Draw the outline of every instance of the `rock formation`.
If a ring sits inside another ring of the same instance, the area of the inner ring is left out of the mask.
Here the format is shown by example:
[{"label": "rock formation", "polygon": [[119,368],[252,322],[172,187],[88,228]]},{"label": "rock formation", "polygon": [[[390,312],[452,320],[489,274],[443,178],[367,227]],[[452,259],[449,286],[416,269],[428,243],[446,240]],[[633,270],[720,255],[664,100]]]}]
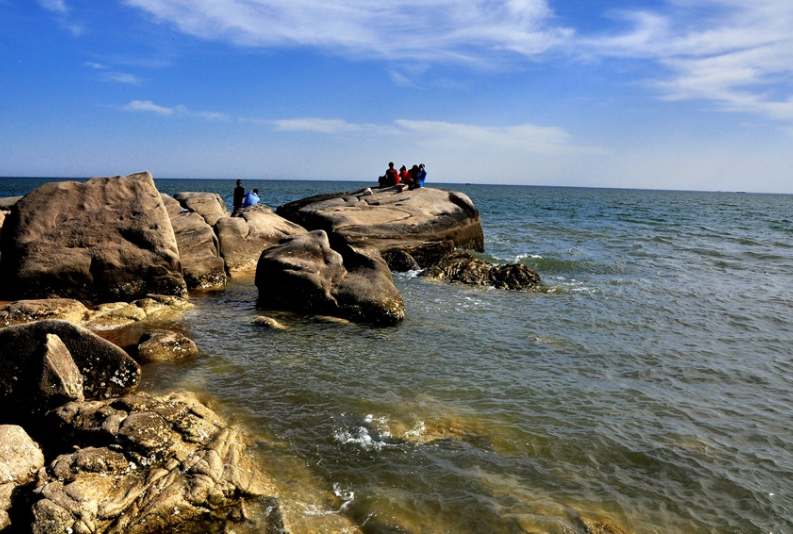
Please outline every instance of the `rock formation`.
[{"label": "rock formation", "polygon": [[395,287],[388,267],[375,248],[342,246],[341,253],[331,249],[326,232],[319,230],[283,239],[280,244],[262,252],[257,268],[255,281],[260,297],[259,301],[262,306],[345,318],[357,321],[381,324],[394,324],[404,319],[404,302]]},{"label": "rock formation", "polygon": [[84,182],[54,182],[43,185],[16,202],[5,221],[0,246],[3,261],[0,265],[0,276],[3,280],[3,297],[7,299],[63,297],[99,302],[130,300],[152,293],[184,295],[186,290],[173,229],[160,196],[149,173],[141,173],[125,177],[97,178]]},{"label": "rock formation", "polygon": [[145,332],[140,338],[135,355],[135,359],[140,363],[145,363],[171,361],[194,356],[198,354],[198,348],[192,340],[177,332],[159,329]]},{"label": "rock formation", "polygon": [[282,205],[276,210],[279,215],[310,230],[325,230],[334,249],[340,244],[368,244],[374,246],[388,259],[393,251],[402,251],[411,255],[420,267],[425,268],[436,262],[440,256],[457,248],[463,248],[482,251],[484,244],[479,212],[468,197],[464,194],[435,188],[424,188],[401,192],[395,187],[374,190],[374,194],[364,194],[364,190],[352,193],[341,193],[315,196]]},{"label": "rock formation", "polygon": [[302,227],[290,222],[276,214],[272,209],[265,205],[260,204],[243,209],[238,216],[218,219],[215,227],[220,243],[220,249],[230,275],[248,272],[255,272],[259,257],[263,250],[277,244],[283,238],[288,236],[305,234],[306,230]]},{"label": "rock formation", "polygon": [[163,194],[162,199],[171,222],[177,243],[184,278],[188,289],[212,290],[225,289],[227,281],[224,260],[220,257],[218,239],[213,229],[200,214],[183,207],[176,199]]},{"label": "rock formation", "polygon": [[[272,488],[246,452],[244,436],[190,394],[172,394],[162,397],[139,393],[112,400],[68,403],[53,412],[52,423],[65,446],[77,445],[78,450],[58,457],[39,473],[32,511],[34,534],[65,532],[148,534],[164,532],[226,532],[228,523],[246,520],[245,498],[263,498],[273,494]],[[277,514],[272,514],[268,532],[282,527]]]},{"label": "rock formation", "polygon": [[209,226],[213,227],[219,218],[230,216],[221,196],[215,193],[195,192],[181,192],[175,194],[174,197],[185,209],[198,214],[204,219]]},{"label": "rock formation", "polygon": [[493,286],[499,289],[530,291],[539,289],[540,276],[523,264],[494,265],[474,257],[470,252],[460,251],[452,254],[443,259],[436,265],[421,272],[419,276],[449,281],[475,286]]},{"label": "rock formation", "polygon": [[140,380],[140,368],[137,363],[118,347],[85,329],[64,321],[46,320],[33,323],[7,327],[0,329],[0,411],[9,419],[2,422],[18,422],[29,414],[40,413],[67,400],[85,398],[92,399],[109,397],[124,394],[136,388]]},{"label": "rock formation", "polygon": [[22,427],[14,425],[0,425],[0,531],[2,531],[12,523],[8,513],[12,506],[12,497],[19,488],[35,481],[37,471],[44,466],[44,457],[38,446],[28,435]]}]

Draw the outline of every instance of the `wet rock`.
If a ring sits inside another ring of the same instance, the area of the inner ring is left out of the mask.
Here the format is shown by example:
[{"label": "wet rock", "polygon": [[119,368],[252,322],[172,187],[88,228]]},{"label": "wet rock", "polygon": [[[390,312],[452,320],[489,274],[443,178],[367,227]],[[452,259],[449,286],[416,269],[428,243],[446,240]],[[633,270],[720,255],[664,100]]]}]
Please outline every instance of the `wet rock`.
[{"label": "wet rock", "polygon": [[46,320],[38,322],[7,327],[0,330],[0,413],[7,420],[17,422],[28,414],[40,413],[50,406],[49,398],[60,395],[64,397],[77,396],[77,379],[60,344],[47,335],[57,336],[62,343],[82,377],[82,394],[89,399],[120,395],[133,390],[140,382],[140,369],[137,363],[121,349],[86,329],[64,321]]},{"label": "wet rock", "polygon": [[252,322],[257,325],[271,329],[276,330],[284,330],[287,328],[275,319],[267,316],[258,316],[253,318]]},{"label": "wet rock", "polygon": [[245,499],[273,496],[271,484],[261,473],[246,451],[245,438],[238,429],[229,426],[219,417],[190,394],[173,394],[163,397],[136,394],[119,399],[67,404],[54,412],[54,423],[68,440],[84,447],[74,453],[62,455],[40,472],[35,493],[38,500],[33,506],[33,533],[74,532],[145,534],[160,532],[223,532],[234,521],[244,521],[246,517]]},{"label": "wet rock", "polygon": [[0,307],[0,325],[5,326],[20,324],[50,319],[57,319],[79,324],[85,320],[89,312],[88,308],[79,301],[72,299],[30,299],[17,301]]},{"label": "wet rock", "polygon": [[201,216],[209,226],[213,226],[220,218],[229,216],[226,206],[221,196],[215,193],[195,192],[181,192],[174,195],[174,197],[184,208]]},{"label": "wet rock", "polygon": [[157,330],[144,333],[141,337],[137,346],[136,359],[139,363],[145,363],[171,361],[184,358],[193,357],[199,353],[197,346],[192,340],[181,334],[170,330]]},{"label": "wet rock", "polygon": [[95,178],[84,183],[72,182],[54,182],[43,185],[16,202],[5,221],[0,246],[3,261],[0,266],[4,298],[13,299],[64,297],[94,302],[127,301],[152,293],[184,295],[186,291],[173,230],[160,196],[149,173],[141,173],[123,177]]},{"label": "wet rock", "polygon": [[0,425],[0,532],[12,523],[8,513],[12,506],[12,498],[15,491],[19,488],[29,484],[35,480],[37,471],[44,466],[44,457],[38,446],[28,435],[22,427],[13,425]]},{"label": "wet rock", "polygon": [[281,239],[289,236],[305,234],[305,229],[275,214],[272,209],[265,205],[259,204],[242,210],[237,216],[218,219],[215,227],[219,239],[221,253],[231,276],[242,273],[255,272],[259,258],[263,250],[278,244]]},{"label": "wet rock", "polygon": [[164,194],[162,198],[176,237],[183,273],[188,289],[209,290],[216,290],[225,289],[227,282],[224,260],[219,256],[219,243],[214,231],[201,215],[186,209],[175,199]]},{"label": "wet rock", "polygon": [[259,301],[262,306],[322,315],[331,315],[356,321],[383,324],[393,324],[404,319],[404,302],[393,284],[389,269],[374,247],[341,247],[344,255],[330,248],[326,232],[320,230],[297,236],[286,238],[278,245],[262,252],[257,268],[255,282],[259,292]]},{"label": "wet rock", "polygon": [[83,323],[85,327],[97,332],[118,329],[136,323],[147,321],[165,322],[177,320],[182,317],[185,312],[191,309],[195,306],[184,299],[168,295],[148,295],[144,298],[136,300],[129,303],[123,302],[109,303],[98,305],[89,311]]},{"label": "wet rock", "polygon": [[474,257],[470,252],[457,252],[441,260],[438,264],[423,271],[419,276],[477,286],[493,286],[499,289],[530,291],[539,289],[540,278],[538,274],[522,264],[500,265],[493,265]]},{"label": "wet rock", "polygon": [[396,187],[373,190],[373,195],[364,194],[364,190],[351,193],[341,193],[321,195],[289,203],[277,208],[278,214],[310,230],[320,229],[327,232],[332,245],[336,248],[339,243],[372,245],[389,259],[388,251],[402,250],[411,254],[421,267],[429,267],[432,263],[425,263],[421,250],[428,248],[430,257],[435,256],[434,249],[442,242],[445,249],[464,248],[482,251],[484,246],[484,236],[479,212],[468,197],[461,193],[435,188],[424,188],[402,192]]}]

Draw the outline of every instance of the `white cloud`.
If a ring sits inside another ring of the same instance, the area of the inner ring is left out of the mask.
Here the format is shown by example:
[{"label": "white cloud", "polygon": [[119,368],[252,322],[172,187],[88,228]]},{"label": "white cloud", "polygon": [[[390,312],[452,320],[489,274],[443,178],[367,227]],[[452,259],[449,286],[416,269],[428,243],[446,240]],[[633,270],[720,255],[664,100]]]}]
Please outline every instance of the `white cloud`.
[{"label": "white cloud", "polygon": [[64,0],[37,0],[38,3],[43,7],[48,10],[63,14],[68,13],[69,9]]},{"label": "white cloud", "polygon": [[117,72],[105,72],[101,74],[100,78],[102,81],[119,83],[133,85],[141,85],[141,79],[137,76],[132,74]]},{"label": "white cloud", "polygon": [[126,111],[137,112],[149,112],[165,116],[176,116],[197,117],[212,121],[229,121],[230,119],[228,115],[224,113],[200,111],[201,112],[195,112],[182,105],[171,107],[160,106],[150,101],[134,100],[120,108]]},{"label": "white cloud", "polygon": [[302,118],[298,119],[278,120],[269,121],[275,125],[277,131],[294,132],[302,131],[326,134],[344,134],[353,133],[370,130],[375,127],[371,125],[364,125],[349,123],[345,121],[341,120],[310,118]]},{"label": "white cloud", "polygon": [[552,27],[547,23],[552,14],[545,0],[202,0],[124,0],[127,4],[145,10],[161,21],[176,25],[181,31],[207,39],[220,39],[246,46],[303,46],[314,47],[350,56],[439,61],[480,61],[505,51],[530,56],[542,53],[567,41],[572,33],[569,29]]},{"label": "white cloud", "polygon": [[668,72],[668,77],[651,81],[650,86],[659,91],[663,98],[670,100],[702,100],[715,102],[719,109],[751,112],[782,120],[793,120],[793,32],[793,4],[788,0],[754,0],[750,2],[731,0],[672,0],[667,13],[636,12],[619,14],[634,23],[633,30],[622,34],[583,38],[578,43],[585,56],[652,59]]}]

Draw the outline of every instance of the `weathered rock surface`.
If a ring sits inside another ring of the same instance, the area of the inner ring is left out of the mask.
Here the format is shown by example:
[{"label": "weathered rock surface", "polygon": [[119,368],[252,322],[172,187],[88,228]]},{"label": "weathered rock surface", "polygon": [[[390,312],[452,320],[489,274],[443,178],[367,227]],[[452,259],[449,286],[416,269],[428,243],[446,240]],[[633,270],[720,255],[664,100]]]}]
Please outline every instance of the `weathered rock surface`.
[{"label": "weathered rock surface", "polygon": [[219,243],[214,231],[201,215],[183,207],[175,198],[162,194],[162,199],[174,231],[182,267],[183,275],[188,289],[213,290],[225,289],[227,281],[224,261],[219,254]]},{"label": "weathered rock surface", "polygon": [[20,324],[50,319],[64,320],[78,325],[87,319],[88,308],[79,301],[72,299],[29,299],[16,301],[0,307],[0,325],[5,326]]},{"label": "weathered rock surface", "polygon": [[0,198],[0,212],[10,212],[14,204],[22,198],[22,196],[17,196],[13,197],[6,197]]},{"label": "weathered rock surface", "polygon": [[528,291],[537,290],[540,283],[540,276],[523,264],[494,265],[477,258],[468,252],[455,252],[441,260],[438,264],[422,272],[419,276],[460,283],[475,286],[493,286],[499,289],[518,290]]},{"label": "weathered rock surface", "polygon": [[149,172],[122,177],[96,178],[83,183],[71,182],[54,182],[43,185],[16,202],[5,222],[0,245],[3,260],[0,266],[3,296],[8,299],[63,297],[99,302],[130,300],[152,293],[184,295],[186,291],[174,233],[160,195]]},{"label": "weathered rock surface", "polygon": [[37,471],[44,466],[44,457],[38,446],[21,427],[13,425],[0,425],[0,532],[11,524],[8,513],[12,505],[12,498],[14,491],[21,486],[27,485],[35,480]]},{"label": "weathered rock surface", "polygon": [[172,361],[197,355],[199,351],[195,343],[190,339],[180,333],[168,330],[155,330],[153,331],[145,332],[141,337],[138,344],[135,359],[140,363]]},{"label": "weathered rock surface", "polygon": [[229,216],[226,206],[221,196],[215,193],[195,192],[181,192],[174,195],[174,198],[185,208],[200,215],[206,222],[210,226],[214,226],[218,219]]},{"label": "weathered rock surface", "polygon": [[226,267],[230,275],[247,272],[255,272],[259,258],[263,250],[275,245],[283,238],[288,236],[305,234],[306,230],[300,226],[288,221],[275,213],[272,209],[265,205],[260,204],[243,209],[238,216],[221,218],[217,222],[215,228],[219,239],[221,253],[226,263]]},{"label": "weathered rock surface", "polygon": [[443,250],[463,248],[483,251],[484,239],[479,212],[468,197],[461,193],[434,188],[422,188],[411,191],[400,192],[396,186],[382,189],[375,189],[372,195],[364,194],[365,189],[357,192],[321,195],[292,202],[278,207],[277,214],[310,230],[322,229],[328,233],[331,244],[336,248],[338,243],[374,245],[387,259],[390,251],[400,250],[410,252],[420,267],[429,267],[437,258],[435,252],[425,259],[422,250],[443,244]]},{"label": "weathered rock surface", "polygon": [[[167,532],[226,532],[230,522],[245,520],[244,499],[273,495],[272,487],[247,454],[243,436],[190,394],[171,394],[161,398],[139,393],[113,400],[69,403],[53,411],[53,423],[66,445],[76,444],[84,448],[61,456],[39,472],[36,493],[38,500],[33,506],[33,533],[72,532],[143,534]],[[276,513],[270,525],[263,525],[265,532],[277,532],[282,526]]]},{"label": "weathered rock surface", "polygon": [[257,268],[255,281],[260,297],[259,301],[262,306],[323,315],[329,315],[364,322],[393,324],[404,319],[404,302],[395,287],[388,267],[374,247],[362,247],[343,246],[340,253],[331,249],[325,231],[320,230],[283,239],[280,244],[262,252]]},{"label": "weathered rock surface", "polygon": [[[28,414],[41,412],[61,400],[78,397],[79,381],[82,380],[82,396],[91,399],[124,394],[134,389],[140,381],[140,368],[137,363],[118,347],[83,328],[64,321],[46,320],[27,324],[12,326],[0,329],[0,417],[9,418],[3,422],[17,422]],[[75,368],[81,377],[75,376]]]}]

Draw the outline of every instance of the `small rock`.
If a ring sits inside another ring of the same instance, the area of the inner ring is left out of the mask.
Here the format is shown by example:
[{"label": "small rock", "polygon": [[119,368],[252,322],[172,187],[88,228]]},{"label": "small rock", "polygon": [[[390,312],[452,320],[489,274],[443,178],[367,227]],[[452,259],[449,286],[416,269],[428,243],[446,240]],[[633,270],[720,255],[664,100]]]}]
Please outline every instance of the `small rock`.
[{"label": "small rock", "polygon": [[190,357],[197,355],[199,351],[195,343],[190,339],[179,333],[167,330],[156,330],[143,333],[139,341],[136,360],[140,363],[160,362],[169,361]]}]

